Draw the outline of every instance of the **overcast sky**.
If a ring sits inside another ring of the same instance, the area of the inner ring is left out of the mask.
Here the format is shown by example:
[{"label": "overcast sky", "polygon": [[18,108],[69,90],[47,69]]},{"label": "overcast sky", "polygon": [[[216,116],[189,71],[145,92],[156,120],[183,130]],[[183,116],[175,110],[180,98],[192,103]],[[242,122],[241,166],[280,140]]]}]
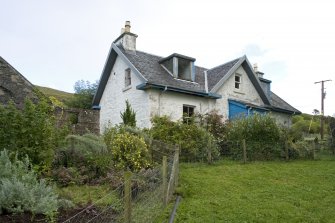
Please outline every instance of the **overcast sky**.
[{"label": "overcast sky", "polygon": [[111,44],[119,35],[126,20],[131,20],[131,32],[138,34],[136,49],[164,57],[173,53],[177,53],[196,58],[196,65],[211,68],[246,54],[251,64],[257,63],[260,71],[265,73],[264,78],[272,80],[272,90],[293,106],[303,112],[310,113],[315,109],[321,110],[321,85],[313,82],[331,79],[334,81],[325,83],[327,95],[325,102],[325,115],[335,114],[335,15],[333,1],[288,1],[261,1],[257,0],[249,1],[220,1],[144,0],[138,1],[122,0],[29,0],[0,0],[0,55],[29,80],[34,84],[72,92],[75,81],[82,79],[92,82],[99,79]]}]

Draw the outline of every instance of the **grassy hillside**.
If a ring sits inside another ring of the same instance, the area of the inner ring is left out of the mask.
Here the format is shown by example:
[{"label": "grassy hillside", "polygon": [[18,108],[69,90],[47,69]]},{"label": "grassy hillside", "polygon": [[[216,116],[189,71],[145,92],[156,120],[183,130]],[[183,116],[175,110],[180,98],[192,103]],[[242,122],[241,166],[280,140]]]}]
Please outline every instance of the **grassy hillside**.
[{"label": "grassy hillside", "polygon": [[239,163],[228,161],[216,164],[211,166],[199,164],[182,164],[180,178],[181,191],[183,198],[178,208],[175,222],[292,222],[334,222],[335,216],[334,208],[335,198],[335,169],[334,160],[321,160],[315,161],[273,162],[256,162],[245,165]]},{"label": "grassy hillside", "polygon": [[70,100],[74,97],[74,94],[50,88],[46,87],[38,86],[35,87],[48,97],[53,96],[51,97],[55,97],[58,100],[63,103],[65,103]]}]

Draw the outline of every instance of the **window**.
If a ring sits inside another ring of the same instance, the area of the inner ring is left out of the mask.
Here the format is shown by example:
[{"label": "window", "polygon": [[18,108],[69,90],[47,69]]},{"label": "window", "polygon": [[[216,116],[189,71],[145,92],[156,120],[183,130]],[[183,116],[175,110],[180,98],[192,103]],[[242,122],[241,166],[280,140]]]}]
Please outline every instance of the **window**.
[{"label": "window", "polygon": [[129,68],[125,70],[125,87],[127,87],[131,85],[131,72],[130,68]]},{"label": "window", "polygon": [[190,123],[192,120],[193,115],[194,117],[194,110],[195,106],[187,105],[183,105],[183,122],[186,123]]},{"label": "window", "polygon": [[235,75],[235,87],[236,89],[240,89],[241,85],[240,87],[241,83],[241,76],[239,75]]}]

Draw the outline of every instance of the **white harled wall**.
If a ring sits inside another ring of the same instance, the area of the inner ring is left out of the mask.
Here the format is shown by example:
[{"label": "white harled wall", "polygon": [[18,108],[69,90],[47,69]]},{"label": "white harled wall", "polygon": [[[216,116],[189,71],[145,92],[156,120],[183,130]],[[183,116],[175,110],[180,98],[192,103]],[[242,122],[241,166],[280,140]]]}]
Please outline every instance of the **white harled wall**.
[{"label": "white harled wall", "polygon": [[125,102],[127,98],[136,113],[137,126],[142,127],[150,127],[149,97],[145,91],[137,90],[136,86],[142,83],[140,79],[137,77],[133,71],[131,71],[131,86],[126,88],[125,87],[124,78],[125,70],[130,67],[118,56],[115,63],[108,81],[100,101],[101,110],[100,111],[100,132],[102,133],[109,124],[114,125],[122,123],[122,120],[119,114],[125,110]]},{"label": "white harled wall", "polygon": [[194,96],[190,95],[171,92],[166,92],[155,90],[146,90],[149,94],[150,102],[150,116],[152,117],[156,115],[161,116],[167,116],[171,118],[171,120],[176,121],[181,120],[183,115],[183,105],[195,106],[194,112],[197,113],[204,114],[214,109],[215,101],[214,99],[210,99],[202,97]]},{"label": "white harled wall", "polygon": [[[228,99],[230,99],[242,101],[251,103],[257,105],[263,105],[262,99],[261,99],[252,83],[251,82],[245,71],[242,67],[239,67],[234,74],[229,77],[221,87],[220,87],[216,93],[222,95],[222,98],[217,100],[215,108],[224,116],[224,119],[228,119],[229,115]],[[235,89],[235,73],[239,74],[241,77],[241,82],[240,89]]]}]

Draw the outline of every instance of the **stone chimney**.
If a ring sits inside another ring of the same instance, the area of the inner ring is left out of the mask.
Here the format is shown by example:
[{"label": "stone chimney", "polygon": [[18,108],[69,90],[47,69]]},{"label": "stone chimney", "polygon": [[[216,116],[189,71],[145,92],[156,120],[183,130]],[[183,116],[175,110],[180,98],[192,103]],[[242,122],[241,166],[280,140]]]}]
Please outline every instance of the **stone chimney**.
[{"label": "stone chimney", "polygon": [[125,27],[121,29],[121,35],[113,42],[116,44],[121,44],[125,50],[130,51],[136,51],[136,38],[139,36],[131,32],[130,29],[131,28],[130,21],[126,21],[125,23]]},{"label": "stone chimney", "polygon": [[256,62],[253,66],[254,71],[256,74],[258,78],[263,78],[264,73],[259,71],[258,68],[258,66]]},{"label": "stone chimney", "polygon": [[273,81],[269,80],[268,80],[263,77],[264,75],[264,73],[259,71],[258,68],[258,66],[256,62],[253,66],[254,71],[260,81],[261,85],[261,86],[263,89],[266,95],[270,98],[271,96],[271,82]]}]

